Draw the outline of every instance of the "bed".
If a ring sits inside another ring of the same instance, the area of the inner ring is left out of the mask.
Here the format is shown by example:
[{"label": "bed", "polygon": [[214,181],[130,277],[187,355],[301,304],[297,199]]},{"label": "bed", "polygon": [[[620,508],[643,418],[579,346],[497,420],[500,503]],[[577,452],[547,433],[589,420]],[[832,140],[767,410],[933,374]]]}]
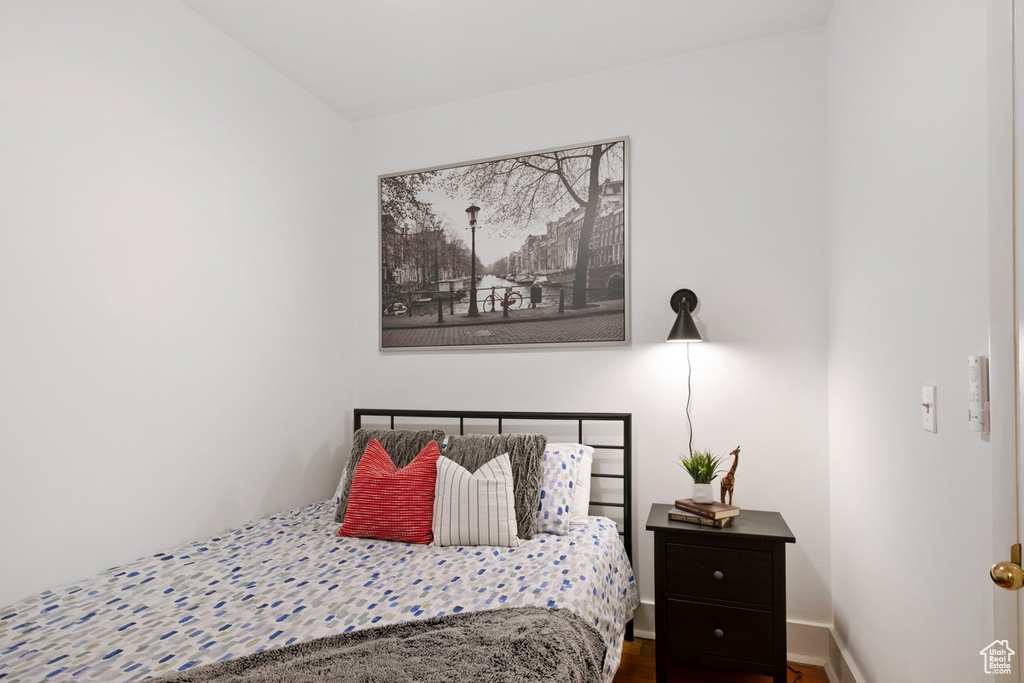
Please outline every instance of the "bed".
[{"label": "bed", "polygon": [[[367,643],[390,636],[400,643],[415,643],[408,630],[414,629],[430,642],[430,630],[455,627],[472,634],[488,616],[501,615],[505,629],[516,620],[558,615],[601,647],[596,681],[613,679],[624,638],[631,638],[631,616],[639,601],[631,567],[632,539],[630,459],[631,437],[629,414],[419,411],[356,409],[353,427],[407,430],[439,425],[451,435],[494,434],[546,430],[551,433],[594,448],[590,507],[584,523],[570,527],[563,535],[541,532],[513,547],[424,545],[338,536],[337,498],[271,515],[209,538],[116,567],[86,581],[33,596],[0,611],[0,681],[132,681],[160,677],[170,680],[216,680],[199,674],[276,656],[308,656],[309,647],[343,643],[365,659]],[[479,652],[465,655],[479,661]]]}]

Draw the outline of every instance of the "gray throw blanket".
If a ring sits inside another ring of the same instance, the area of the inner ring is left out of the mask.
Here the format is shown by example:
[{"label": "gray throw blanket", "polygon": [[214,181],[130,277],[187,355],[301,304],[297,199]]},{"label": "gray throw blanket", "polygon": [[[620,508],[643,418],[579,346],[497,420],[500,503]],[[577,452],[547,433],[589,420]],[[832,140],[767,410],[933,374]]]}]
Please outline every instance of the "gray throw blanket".
[{"label": "gray throw blanket", "polygon": [[492,683],[596,683],[602,680],[604,645],[599,633],[573,612],[529,607],[460,614],[343,633],[211,664],[165,677],[149,680],[164,683],[313,683],[333,682],[376,683],[467,683],[471,682]]}]

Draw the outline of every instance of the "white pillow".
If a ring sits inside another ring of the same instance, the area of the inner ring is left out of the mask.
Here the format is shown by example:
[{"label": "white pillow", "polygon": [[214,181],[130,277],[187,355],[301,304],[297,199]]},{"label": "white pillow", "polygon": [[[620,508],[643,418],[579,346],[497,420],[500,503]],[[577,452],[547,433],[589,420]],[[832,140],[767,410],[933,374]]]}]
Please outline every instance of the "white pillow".
[{"label": "white pillow", "polygon": [[594,449],[589,446],[578,444],[571,444],[581,450],[578,467],[573,489],[573,498],[570,517],[570,526],[581,526],[587,524],[589,513],[589,506],[591,490],[591,477]]},{"label": "white pillow", "polygon": [[516,520],[512,470],[509,455],[505,453],[487,462],[473,473],[444,456],[438,457],[432,530],[435,546],[469,546],[482,545],[515,547],[519,545]]},{"label": "white pillow", "polygon": [[542,470],[540,499],[536,515],[538,531],[560,535],[568,533],[570,526],[570,519],[574,498],[575,484],[581,459],[584,454],[583,447],[579,444],[552,443],[546,445],[542,458],[543,472]]}]

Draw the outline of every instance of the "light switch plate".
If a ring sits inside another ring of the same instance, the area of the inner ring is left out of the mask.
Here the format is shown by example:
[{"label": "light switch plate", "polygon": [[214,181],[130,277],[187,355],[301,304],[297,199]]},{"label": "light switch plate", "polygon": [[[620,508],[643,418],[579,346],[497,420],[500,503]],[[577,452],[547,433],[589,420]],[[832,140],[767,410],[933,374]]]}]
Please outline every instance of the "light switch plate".
[{"label": "light switch plate", "polygon": [[936,386],[926,385],[922,387],[922,404],[921,409],[922,413],[922,425],[923,429],[934,433],[937,432],[936,423],[936,404],[935,406]]}]

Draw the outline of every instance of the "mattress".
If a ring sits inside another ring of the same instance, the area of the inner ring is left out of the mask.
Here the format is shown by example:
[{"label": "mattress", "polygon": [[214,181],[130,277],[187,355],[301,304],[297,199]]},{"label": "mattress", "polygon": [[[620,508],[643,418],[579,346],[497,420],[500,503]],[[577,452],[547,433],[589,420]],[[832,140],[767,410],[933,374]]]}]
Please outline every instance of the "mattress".
[{"label": "mattress", "polygon": [[516,547],[435,547],[335,536],[334,501],[326,501],[267,517],[225,533],[107,571],[85,582],[37,595],[0,611],[0,681],[134,681],[327,635],[391,623],[507,607],[532,606],[570,609],[595,627],[606,642],[604,677],[610,682],[618,665],[625,625],[640,602],[632,571],[613,521],[597,516],[563,536],[540,534]]}]

